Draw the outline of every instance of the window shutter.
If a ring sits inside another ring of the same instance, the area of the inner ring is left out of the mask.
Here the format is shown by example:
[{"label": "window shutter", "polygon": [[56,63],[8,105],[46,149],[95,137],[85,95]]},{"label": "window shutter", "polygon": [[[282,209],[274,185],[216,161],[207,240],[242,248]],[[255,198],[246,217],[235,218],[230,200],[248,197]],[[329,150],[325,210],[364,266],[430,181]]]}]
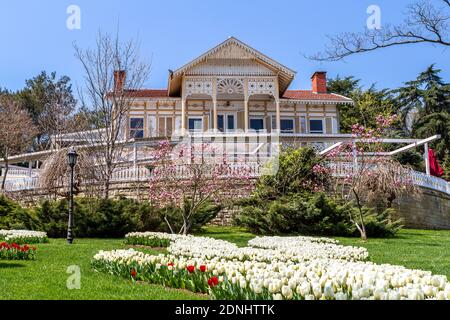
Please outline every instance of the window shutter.
[{"label": "window shutter", "polygon": [[237,112],[237,129],[244,130],[245,128],[245,122],[244,115],[244,111],[241,111]]},{"label": "window shutter", "polygon": [[171,117],[167,117],[166,120],[166,132],[167,136],[171,136],[172,135],[173,127],[173,118]]},{"label": "window shutter", "polygon": [[166,117],[159,117],[158,120],[158,128],[159,136],[161,137],[165,137],[166,135],[165,118]]},{"label": "window shutter", "polygon": [[209,117],[208,115],[204,115],[203,118],[203,131],[207,131],[209,128]]},{"label": "window shutter", "polygon": [[300,132],[303,133],[307,133],[306,121],[306,117],[300,117]]},{"label": "window shutter", "polygon": [[149,136],[151,137],[155,137],[157,132],[156,129],[156,117],[154,116],[149,116],[148,119],[148,128]]},{"label": "window shutter", "polygon": [[266,128],[268,133],[270,133],[272,130],[272,117],[270,116],[266,116],[265,118],[266,124]]},{"label": "window shutter", "polygon": [[330,117],[326,117],[325,122],[325,131],[328,135],[329,134],[333,133],[332,124],[332,118]]},{"label": "window shutter", "polygon": [[332,123],[333,127],[332,132],[333,134],[337,134],[338,132],[338,127],[337,118],[333,117],[332,119]]}]

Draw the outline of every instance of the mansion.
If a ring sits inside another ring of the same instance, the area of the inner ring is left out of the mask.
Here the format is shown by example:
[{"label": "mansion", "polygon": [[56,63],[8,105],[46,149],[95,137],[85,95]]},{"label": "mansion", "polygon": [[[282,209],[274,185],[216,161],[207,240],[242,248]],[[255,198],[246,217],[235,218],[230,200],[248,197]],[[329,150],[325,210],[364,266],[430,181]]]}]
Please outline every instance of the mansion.
[{"label": "mansion", "polygon": [[[146,188],[151,174],[150,168],[155,158],[155,147],[165,138],[176,144],[182,140],[190,142],[198,138],[227,148],[223,154],[229,157],[231,171],[243,167],[249,169],[252,177],[256,178],[264,174],[265,164],[276,158],[282,146],[300,147],[311,146],[322,155],[353,139],[352,135],[340,133],[339,110],[344,105],[353,105],[352,99],[327,91],[326,72],[318,71],[311,74],[311,86],[309,90],[295,90],[289,89],[296,72],[247,45],[235,38],[231,37],[178,69],[169,73],[167,89],[130,89],[125,86],[127,74],[120,70],[114,71],[113,90],[118,90],[126,100],[126,116],[121,124],[117,142],[124,146],[115,162],[117,166],[111,177],[120,195],[125,188],[131,192],[140,192]],[[9,156],[9,170],[5,178],[5,192],[27,192],[31,194],[43,191],[40,182],[41,166],[56,152],[75,145],[79,149],[96,149],[100,139],[90,143],[78,138],[82,134],[100,134],[104,129],[62,134],[49,150]],[[383,143],[404,145],[395,150],[384,152],[389,157],[423,145],[426,172],[411,171],[411,181],[428,192],[427,201],[405,201],[424,207],[413,209],[419,212],[448,212],[450,185],[444,180],[430,175],[430,162],[427,145],[441,137],[436,135],[423,139],[408,139],[382,138]],[[345,177],[358,167],[358,159],[355,151],[351,162],[337,161],[328,164],[336,177]],[[407,224],[414,225],[418,218],[408,216],[406,207]],[[433,227],[437,224],[425,222],[414,226]],[[450,224],[446,220],[439,227],[450,228]],[[5,160],[0,158],[0,167],[5,165]]]},{"label": "mansion", "polygon": [[[166,89],[150,89],[128,90],[133,99],[126,125],[126,139],[135,138],[170,137],[175,131],[195,133],[207,131],[229,133],[238,132],[276,132],[284,135],[307,134],[339,134],[339,105],[353,103],[351,99],[337,94],[327,92],[325,72],[318,71],[311,76],[311,90],[292,90],[288,89],[295,76],[296,72],[256,50],[235,38],[230,38],[176,70],[169,72],[168,85]],[[126,75],[124,71],[116,71],[114,77],[116,90],[122,88]]]}]

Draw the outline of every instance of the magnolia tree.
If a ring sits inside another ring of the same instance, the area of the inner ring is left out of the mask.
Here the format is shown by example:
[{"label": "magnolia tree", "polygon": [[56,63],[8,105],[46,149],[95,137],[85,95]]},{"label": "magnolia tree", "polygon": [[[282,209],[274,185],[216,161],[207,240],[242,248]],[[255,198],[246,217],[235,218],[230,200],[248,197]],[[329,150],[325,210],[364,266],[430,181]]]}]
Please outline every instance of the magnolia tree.
[{"label": "magnolia tree", "polygon": [[75,57],[81,62],[85,80],[84,87],[79,93],[81,103],[84,108],[78,115],[78,121],[83,129],[87,127],[91,130],[83,130],[76,134],[76,138],[82,143],[94,147],[86,150],[91,152],[89,156],[93,160],[91,165],[96,171],[95,176],[102,185],[103,197],[108,198],[110,194],[110,187],[113,173],[124,159],[126,138],[123,134],[129,111],[135,100],[134,90],[142,88],[149,75],[150,65],[141,58],[139,43],[135,41],[121,41],[118,36],[113,37],[107,34],[99,32],[95,46],[91,49],[83,50],[75,45]]},{"label": "magnolia tree", "polygon": [[1,190],[5,190],[6,179],[9,168],[9,157],[26,151],[37,132],[36,128],[33,123],[31,118],[26,110],[13,101],[12,97],[0,97],[0,157],[3,161],[5,167],[1,184]]},{"label": "magnolia tree", "polygon": [[386,117],[379,115],[376,119],[376,127],[372,129],[356,124],[352,126],[352,138],[350,142],[343,144],[328,154],[327,158],[337,164],[344,163],[342,172],[335,172],[341,174],[336,180],[336,188],[345,200],[356,204],[356,210],[350,210],[350,219],[360,233],[362,239],[367,239],[365,217],[367,212],[366,208],[380,205],[385,208],[390,208],[394,200],[404,194],[415,195],[418,191],[411,179],[411,169],[403,166],[398,162],[386,156],[382,141],[382,137],[397,118],[394,116]]},{"label": "magnolia tree", "polygon": [[[235,166],[229,162],[226,154],[210,144],[201,142],[192,144],[188,143],[181,143],[174,146],[168,141],[162,141],[157,149],[150,179],[150,198],[153,204],[161,209],[165,214],[164,219],[172,233],[187,234],[192,227],[193,219],[202,207],[211,202],[223,204],[239,196],[251,187],[251,169],[246,164]],[[174,230],[168,218],[168,208],[178,208],[183,223],[180,230]]]}]

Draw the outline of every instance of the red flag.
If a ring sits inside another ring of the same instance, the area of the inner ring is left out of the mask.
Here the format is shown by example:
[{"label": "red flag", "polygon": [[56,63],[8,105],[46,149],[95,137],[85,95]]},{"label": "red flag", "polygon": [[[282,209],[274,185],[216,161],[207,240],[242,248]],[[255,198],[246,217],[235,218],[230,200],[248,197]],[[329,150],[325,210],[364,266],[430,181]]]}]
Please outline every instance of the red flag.
[{"label": "red flag", "polygon": [[441,177],[444,173],[444,171],[442,167],[439,164],[433,150],[430,148],[428,152],[428,155],[430,167],[430,174],[437,177]]}]

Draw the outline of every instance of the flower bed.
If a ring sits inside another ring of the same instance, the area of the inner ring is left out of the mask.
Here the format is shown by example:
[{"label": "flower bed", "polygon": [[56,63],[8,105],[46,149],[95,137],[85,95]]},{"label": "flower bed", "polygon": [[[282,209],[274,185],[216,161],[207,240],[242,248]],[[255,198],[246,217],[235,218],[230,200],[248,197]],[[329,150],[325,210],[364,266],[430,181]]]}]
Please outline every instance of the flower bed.
[{"label": "flower bed", "polygon": [[126,234],[125,243],[133,245],[146,245],[154,247],[168,247],[168,252],[173,255],[201,258],[210,258],[219,257],[231,260],[236,259],[242,261],[248,260],[259,261],[270,261],[274,260],[283,261],[289,260],[294,261],[301,261],[321,258],[338,259],[342,259],[352,261],[362,261],[368,259],[368,253],[365,248],[339,245],[337,240],[326,238],[302,237],[258,237],[248,242],[250,247],[240,248],[230,242],[204,237],[198,237],[177,235],[157,232],[138,232]]},{"label": "flower bed", "polygon": [[0,260],[34,260],[36,248],[35,247],[31,247],[26,244],[22,246],[16,243],[10,243],[2,242],[0,245]]},{"label": "flower bed", "polygon": [[8,243],[25,244],[44,243],[48,242],[48,238],[46,233],[38,231],[20,230],[0,230],[0,240],[3,240]]},{"label": "flower bed", "polygon": [[179,235],[159,232],[133,232],[125,235],[125,244],[132,245],[142,245],[154,247],[169,247],[170,243],[183,236]]},{"label": "flower bed", "polygon": [[[179,238],[171,244],[168,248],[169,253],[176,256],[184,256],[198,258],[211,258],[218,257],[230,260],[236,259],[240,261],[244,261],[248,260],[269,262],[274,260],[300,262],[315,259],[341,259],[351,261],[362,261],[368,259],[368,251],[364,248],[348,246],[344,246],[329,242],[324,242],[304,241],[301,243],[283,246],[266,248],[258,248],[248,247],[240,248],[233,244],[226,241],[213,239],[205,237],[193,237],[185,238]],[[269,246],[275,242],[268,240],[267,243]],[[249,245],[253,245],[257,243],[249,241]]]},{"label": "flower bed", "polygon": [[407,269],[401,266],[386,265],[378,265],[368,262],[356,262],[328,259],[319,259],[297,263],[290,261],[257,262],[253,261],[231,261],[220,258],[207,259],[179,257],[168,255],[153,256],[132,249],[128,250],[102,251],[95,255],[92,264],[96,270],[134,279],[177,288],[185,288],[195,292],[209,293],[215,299],[296,299],[305,300],[326,299],[330,300],[361,299],[378,299],[389,300],[412,299],[450,299],[450,285],[445,276],[434,275],[426,271]]},{"label": "flower bed", "polygon": [[146,281],[172,287],[189,289],[194,292],[208,293],[216,299],[343,299],[450,299],[450,284],[445,276],[433,275],[429,272],[385,264],[379,265],[364,261],[368,255],[366,250],[361,248],[340,246],[337,242],[306,237],[270,237],[256,238],[248,243],[254,247],[240,248],[230,242],[203,237],[174,236],[168,248],[169,255],[149,255],[132,249],[128,250],[102,251],[95,255],[91,265],[97,270],[141,281]]}]

